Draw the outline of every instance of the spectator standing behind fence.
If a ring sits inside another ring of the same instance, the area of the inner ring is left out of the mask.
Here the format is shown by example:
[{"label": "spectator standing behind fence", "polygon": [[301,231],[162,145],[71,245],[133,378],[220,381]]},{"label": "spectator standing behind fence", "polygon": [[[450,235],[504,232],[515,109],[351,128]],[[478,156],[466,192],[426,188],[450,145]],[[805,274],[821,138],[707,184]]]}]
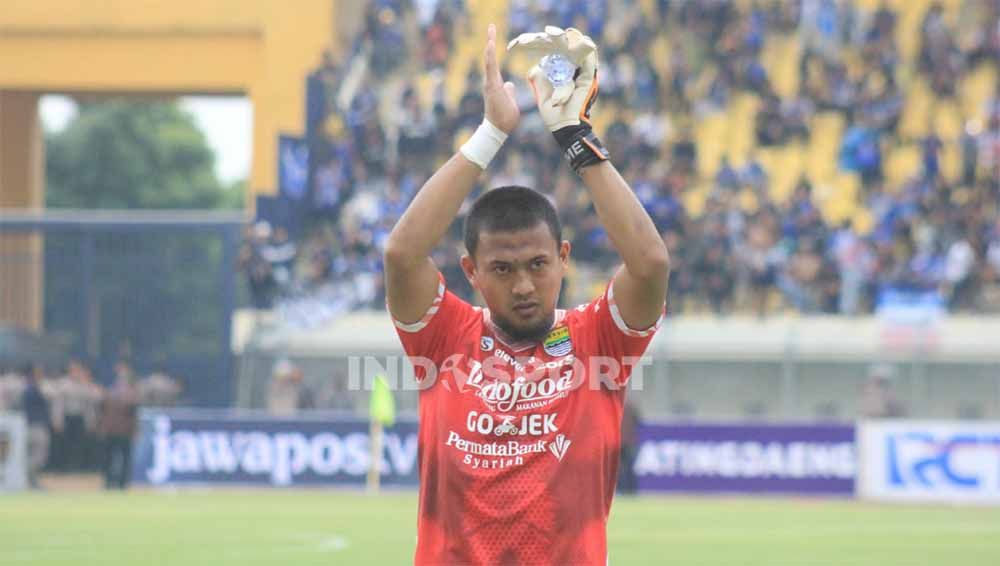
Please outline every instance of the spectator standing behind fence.
[{"label": "spectator standing behind fence", "polygon": [[12,370],[0,369],[0,413],[7,411],[14,411],[20,409],[25,385],[25,377]]},{"label": "spectator standing behind fence", "polygon": [[355,399],[348,385],[348,376],[343,371],[335,371],[326,383],[317,394],[318,400],[317,404],[320,408],[341,411],[355,411],[355,407],[354,403]]},{"label": "spectator standing behind fence", "polygon": [[102,465],[101,460],[102,453],[99,440],[98,429],[101,408],[106,392],[104,387],[94,381],[93,374],[88,366],[81,364],[80,383],[80,388],[86,392],[84,399],[85,442],[83,467],[88,470],[97,469]]},{"label": "spectator standing behind fence", "polygon": [[99,432],[105,440],[104,476],[106,489],[126,489],[131,473],[131,458],[132,442],[137,426],[137,412],[139,393],[135,383],[134,373],[129,363],[125,361],[118,361],[115,366],[115,382],[103,400],[100,419]]},{"label": "spectator standing behind fence", "polygon": [[239,269],[244,272],[248,282],[252,304],[255,309],[269,309],[272,305],[277,285],[273,273],[271,263],[266,260],[262,252],[263,247],[267,245],[271,234],[271,225],[263,220],[246,229],[246,239],[239,253],[238,262]]},{"label": "spectator standing behind fence", "polygon": [[45,374],[44,366],[37,366],[42,373],[41,388],[42,393],[48,401],[51,426],[51,431],[49,445],[49,454],[47,459],[46,468],[51,471],[60,471],[64,469],[65,463],[65,421],[64,406],[61,388],[61,381]]},{"label": "spectator standing behind fence", "polygon": [[141,404],[146,407],[158,407],[162,408],[175,406],[179,397],[183,390],[181,383],[177,380],[162,372],[154,372],[142,381],[139,385]]},{"label": "spectator standing behind fence", "polygon": [[303,372],[299,367],[286,358],[281,358],[275,363],[269,388],[267,405],[269,413],[276,416],[291,416],[301,409],[309,409],[314,408],[313,397],[312,393],[303,381]]},{"label": "spectator standing behind fence", "polygon": [[861,401],[861,416],[868,418],[891,418],[904,416],[904,410],[902,405],[896,397],[890,384],[895,372],[892,366],[885,364],[876,364],[869,369],[867,382],[862,386]]},{"label": "spectator standing behind fence", "polygon": [[276,287],[275,292],[282,296],[288,294],[291,290],[294,263],[297,255],[297,247],[289,238],[287,231],[284,227],[275,227],[267,243],[260,247],[259,251],[262,257],[270,266],[270,270]]},{"label": "spectator standing behind fence", "polygon": [[33,489],[39,489],[38,475],[46,463],[48,458],[53,425],[50,401],[43,392],[45,374],[41,366],[33,365],[26,370],[27,383],[23,393],[21,404],[24,411],[28,426],[28,478],[29,486]]},{"label": "spectator standing behind fence", "polygon": [[95,408],[100,399],[101,393],[99,386],[93,383],[88,370],[80,360],[74,359],[68,364],[66,376],[60,380],[59,390],[63,408],[64,432],[64,440],[61,460],[63,469],[69,471],[77,471],[85,469],[93,446],[93,430]]}]

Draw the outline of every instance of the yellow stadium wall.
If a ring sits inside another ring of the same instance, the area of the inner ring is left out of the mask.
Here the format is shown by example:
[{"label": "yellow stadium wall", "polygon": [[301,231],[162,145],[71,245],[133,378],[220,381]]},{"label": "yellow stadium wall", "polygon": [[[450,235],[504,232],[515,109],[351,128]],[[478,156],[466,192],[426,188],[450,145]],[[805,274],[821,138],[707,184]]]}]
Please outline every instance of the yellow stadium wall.
[{"label": "yellow stadium wall", "polygon": [[[126,95],[228,94],[248,96],[253,106],[253,154],[246,204],[252,209],[255,196],[276,191],[276,150],[278,133],[302,133],[304,117],[304,81],[308,72],[318,65],[323,49],[338,51],[337,32],[344,32],[348,14],[356,20],[357,12],[346,0],[336,3],[332,0],[32,0],[3,2],[0,11],[0,208],[35,209],[44,207],[44,146],[37,115],[39,95],[46,93]],[[37,235],[0,235],[0,256],[29,259],[20,268],[0,270],[0,320],[35,329],[42,327],[42,238]]]},{"label": "yellow stadium wall", "polygon": [[[5,2],[0,14],[0,92],[131,94],[243,94],[250,98],[254,111],[254,139],[248,205],[256,194],[269,194],[275,190],[277,134],[301,132],[304,124],[304,78],[319,62],[323,49],[337,49],[334,0],[105,0],[98,2],[83,0],[34,0],[30,2]],[[25,167],[25,172],[0,177],[3,206],[28,207],[41,203],[44,181],[28,170],[30,163],[0,159],[6,167]],[[30,140],[31,131],[6,132],[5,136]],[[11,177],[23,180],[12,186],[3,180]]]}]

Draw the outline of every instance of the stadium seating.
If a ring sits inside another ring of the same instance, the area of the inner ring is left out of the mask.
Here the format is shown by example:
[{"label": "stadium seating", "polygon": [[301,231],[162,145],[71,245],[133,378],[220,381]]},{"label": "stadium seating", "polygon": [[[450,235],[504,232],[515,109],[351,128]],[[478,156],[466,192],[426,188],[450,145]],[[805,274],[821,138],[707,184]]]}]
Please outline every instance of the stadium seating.
[{"label": "stadium seating", "polygon": [[[467,30],[456,30],[454,36],[455,48],[452,52],[447,66],[448,72],[445,80],[446,98],[452,107],[456,106],[464,91],[466,76],[470,68],[479,68],[482,63],[482,36],[480,30],[484,30],[491,23],[497,26],[497,37],[502,39],[507,36],[507,18],[508,6],[506,1],[468,0],[467,5],[470,20],[469,29],[475,33],[466,33]],[[505,44],[497,47],[503,49]]]},{"label": "stadium seating", "polygon": [[[554,3],[471,0],[459,8],[442,2],[437,9],[452,10],[447,60],[425,70],[413,64],[380,81],[379,114],[389,144],[405,117],[398,114],[401,89],[412,86],[426,113],[435,102],[430,128],[438,132],[423,145],[431,153],[416,162],[425,168],[444,162],[479,120],[478,109],[462,110],[458,102],[477,96],[478,85],[469,83],[470,71],[481,66],[482,30],[494,22],[503,41],[516,31],[550,24],[591,26],[602,51],[602,94],[592,120],[598,135],[606,136],[614,126],[618,139],[614,161],[627,176],[645,170],[648,206],[659,207],[658,227],[680,231],[684,268],[699,265],[707,228],[728,213],[726,255],[734,281],[719,314],[747,308],[747,269],[738,250],[746,242],[745,226],[772,217],[769,256],[775,271],[762,315],[788,310],[788,290],[779,288],[804,227],[819,244],[824,276],[806,291],[823,302],[821,312],[836,313],[839,270],[833,243],[848,219],[873,254],[875,238],[894,238],[897,206],[928,188],[946,187],[955,206],[991,198],[988,143],[994,127],[998,68],[988,40],[973,45],[974,33],[955,31],[996,17],[987,7],[963,13],[961,0],[942,1],[942,18],[934,21],[935,0],[857,0],[799,8],[787,2],[742,0],[730,3],[576,0]],[[517,132],[483,180],[485,185],[516,179],[550,192],[567,174],[551,144],[536,145],[536,130]],[[381,212],[369,211],[367,219],[337,220],[334,241],[367,241],[365,251],[339,272],[348,275],[378,266],[378,245],[394,222],[392,216],[371,222]],[[610,274],[580,257],[567,285],[574,299],[601,290]],[[942,77],[929,62],[929,34],[943,26],[948,34],[948,59],[959,62]],[[559,203],[561,212],[577,221],[594,217],[586,196]],[[508,77],[518,82],[533,62],[501,54],[500,61]],[[886,284],[885,273],[873,273],[865,283],[864,313],[874,311],[878,285]],[[347,197],[378,204],[378,178]],[[951,228],[937,232],[939,252],[944,255],[962,230]],[[795,214],[818,210],[821,226],[795,227]],[[980,257],[991,243],[990,219],[980,219]],[[442,266],[451,286],[463,285],[457,265]],[[692,301],[680,300],[681,305],[707,305],[702,287],[694,285]],[[610,244],[598,233],[587,233],[599,255]],[[433,167],[408,179],[407,191],[415,190]],[[885,194],[890,202],[873,211],[872,193]],[[806,202],[792,200],[798,187],[812,188]],[[529,98],[520,92],[527,123],[533,119]],[[352,139],[355,154],[369,146],[368,138]],[[371,302],[356,308],[381,308],[377,293]],[[461,247],[453,233],[444,247]],[[377,169],[364,175],[369,179],[386,173]],[[348,212],[372,207],[344,206]],[[837,12],[818,13],[835,5]]]},{"label": "stadium seating", "polygon": [[781,34],[770,37],[766,42],[761,57],[761,62],[771,79],[774,92],[785,99],[796,95],[800,89],[799,60],[802,50],[801,42],[795,34]]}]

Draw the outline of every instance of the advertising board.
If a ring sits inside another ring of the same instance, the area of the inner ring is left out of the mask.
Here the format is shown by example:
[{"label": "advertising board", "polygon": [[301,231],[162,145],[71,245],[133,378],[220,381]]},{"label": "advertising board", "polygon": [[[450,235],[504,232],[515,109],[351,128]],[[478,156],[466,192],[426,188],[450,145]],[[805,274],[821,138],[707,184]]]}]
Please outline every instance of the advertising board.
[{"label": "advertising board", "polygon": [[895,501],[1000,504],[1000,423],[931,421],[867,421],[859,425],[861,464],[859,475],[859,494],[866,498]]},{"label": "advertising board", "polygon": [[[187,485],[219,484],[280,486],[364,485],[371,460],[367,422],[361,419],[339,418],[282,418],[200,415],[196,413],[163,413],[143,413],[140,436],[135,446],[133,462],[133,480],[137,483],[156,485]],[[402,421],[384,431],[381,467],[381,485],[415,486],[417,482],[417,424],[412,421]]]},{"label": "advertising board", "polygon": [[639,428],[640,445],[634,466],[640,491],[722,493],[769,493],[853,495],[855,486],[856,462],[855,429],[849,425],[798,425],[728,424],[706,425],[684,424],[647,424]]}]

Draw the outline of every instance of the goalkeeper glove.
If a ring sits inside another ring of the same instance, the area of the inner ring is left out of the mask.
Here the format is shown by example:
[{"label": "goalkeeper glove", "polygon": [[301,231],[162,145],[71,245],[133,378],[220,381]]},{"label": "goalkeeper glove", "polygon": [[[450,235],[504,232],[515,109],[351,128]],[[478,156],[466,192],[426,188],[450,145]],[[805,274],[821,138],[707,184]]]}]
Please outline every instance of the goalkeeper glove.
[{"label": "goalkeeper glove", "polygon": [[578,173],[582,168],[608,159],[609,155],[602,143],[593,132],[590,120],[590,110],[598,94],[597,70],[598,66],[597,49],[592,39],[574,28],[563,29],[546,25],[545,32],[522,34],[509,43],[508,50],[518,49],[538,58],[549,55],[561,55],[576,67],[572,82],[559,86],[553,86],[540,65],[536,64],[528,73],[528,82],[532,87],[543,122],[553,134],[574,171]]}]

